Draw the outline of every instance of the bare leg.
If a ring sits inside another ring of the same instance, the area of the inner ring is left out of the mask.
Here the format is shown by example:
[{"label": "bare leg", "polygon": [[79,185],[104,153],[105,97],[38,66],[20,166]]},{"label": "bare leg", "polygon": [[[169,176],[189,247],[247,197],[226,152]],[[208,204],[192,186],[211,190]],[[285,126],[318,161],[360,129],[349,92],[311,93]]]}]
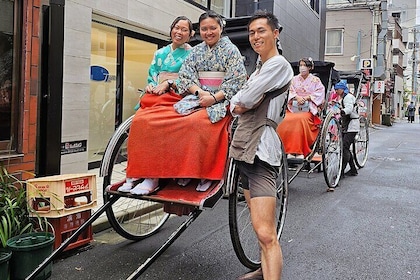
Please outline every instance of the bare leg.
[{"label": "bare leg", "polygon": [[251,211],[251,218],[253,226],[258,238],[261,249],[261,258],[263,275],[265,280],[277,280],[281,279],[281,275],[283,263],[283,259],[280,245],[277,239],[276,224],[275,220],[276,198],[272,197],[255,197],[251,199],[247,198]]}]

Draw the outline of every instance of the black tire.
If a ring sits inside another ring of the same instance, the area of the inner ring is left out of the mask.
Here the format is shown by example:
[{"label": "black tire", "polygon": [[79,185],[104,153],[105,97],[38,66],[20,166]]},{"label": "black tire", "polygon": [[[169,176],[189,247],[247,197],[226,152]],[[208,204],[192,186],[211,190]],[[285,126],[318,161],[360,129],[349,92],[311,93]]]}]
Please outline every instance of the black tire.
[{"label": "black tire", "polygon": [[[251,222],[249,209],[243,193],[241,179],[238,170],[234,161],[232,160],[229,167],[229,171],[227,183],[231,186],[227,186],[230,191],[229,198],[229,220],[230,234],[234,250],[238,258],[243,265],[252,270],[259,268],[261,264],[261,258],[259,244]],[[280,169],[277,185],[277,207],[276,212],[277,234],[277,238],[280,239],[284,227],[285,221],[288,197],[288,193],[287,162],[285,154],[283,152],[283,163]]]},{"label": "black tire", "polygon": [[338,185],[341,175],[342,164],[343,150],[343,141],[340,122],[331,111],[326,117],[323,122],[321,134],[322,160],[323,171],[325,180],[329,188],[334,188]]},{"label": "black tire", "polygon": [[359,118],[360,122],[360,130],[358,134],[356,135],[352,150],[355,163],[358,168],[363,168],[365,165],[368,158],[368,154],[369,150],[368,151],[369,135],[369,126],[368,119],[362,116]]},{"label": "black tire", "polygon": [[[160,229],[170,216],[163,211],[163,204],[139,199],[120,197],[113,205],[106,210],[106,214],[111,225],[118,234],[130,240],[140,240],[150,236]],[[108,144],[101,164],[105,164],[101,168],[105,174],[103,180],[103,191],[104,204],[110,199],[111,194],[105,192],[105,188],[109,185],[126,179],[125,171],[127,166],[127,144],[129,129],[133,118],[129,118],[117,129],[113,137]]]}]

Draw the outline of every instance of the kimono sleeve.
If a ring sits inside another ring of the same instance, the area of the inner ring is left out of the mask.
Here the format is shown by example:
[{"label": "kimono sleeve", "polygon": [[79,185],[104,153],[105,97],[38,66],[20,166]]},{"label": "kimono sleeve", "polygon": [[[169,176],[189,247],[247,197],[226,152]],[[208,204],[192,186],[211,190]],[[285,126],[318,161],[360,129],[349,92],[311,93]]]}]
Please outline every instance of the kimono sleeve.
[{"label": "kimono sleeve", "polygon": [[226,100],[230,100],[241,88],[245,84],[247,77],[247,75],[242,55],[239,50],[233,43],[229,44],[227,52],[225,52],[227,56],[226,59],[225,75],[222,83],[219,88],[225,93]]},{"label": "kimono sleeve", "polygon": [[154,55],[153,59],[149,67],[147,82],[147,84],[152,84],[150,85],[157,86],[158,84],[158,77],[161,70],[161,66],[160,66],[162,62],[159,55],[161,52],[161,50],[157,50],[154,54]]},{"label": "kimono sleeve", "polygon": [[197,59],[198,53],[202,51],[200,49],[200,44],[193,48],[193,49],[186,58],[180,69],[179,74],[179,84],[177,84],[178,89],[180,93],[187,92],[189,88],[193,86],[194,85],[200,85],[199,80],[198,72],[196,68],[197,63],[194,62],[198,60]]}]

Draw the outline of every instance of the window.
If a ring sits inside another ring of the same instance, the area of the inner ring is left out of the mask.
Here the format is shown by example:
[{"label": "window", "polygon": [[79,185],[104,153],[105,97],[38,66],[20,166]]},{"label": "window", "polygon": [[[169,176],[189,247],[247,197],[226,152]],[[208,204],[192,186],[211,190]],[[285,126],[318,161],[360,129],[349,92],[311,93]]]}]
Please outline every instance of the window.
[{"label": "window", "polygon": [[307,3],[311,8],[312,9],[316,12],[319,13],[319,8],[320,4],[319,2],[321,1],[317,0],[305,0]]},{"label": "window", "polygon": [[256,2],[253,0],[236,0],[235,3],[234,10],[235,8],[235,17],[239,17],[253,15],[254,11],[258,9],[265,10],[273,12],[273,2],[271,1],[261,0]]},{"label": "window", "polygon": [[204,9],[208,9],[212,10],[225,17],[231,17],[231,8],[232,0],[185,0],[185,1]]},{"label": "window", "polygon": [[17,95],[18,91],[17,86],[17,76],[19,63],[17,54],[19,50],[19,37],[16,33],[16,29],[19,9],[17,1],[4,0],[0,0],[0,79],[0,153],[15,151],[16,147],[16,137],[17,133],[16,129],[17,125],[17,116],[16,111],[17,107]]},{"label": "window", "polygon": [[325,54],[328,55],[342,55],[343,53],[343,30],[341,29],[331,29],[326,31],[326,45]]},{"label": "window", "polygon": [[327,0],[327,5],[330,4],[345,4],[352,3],[355,1],[351,0]]},{"label": "window", "polygon": [[92,22],[91,43],[91,68],[90,101],[89,133],[88,144],[88,154],[89,168],[95,168],[99,165],[108,142],[112,136],[117,126],[135,113],[135,107],[139,101],[139,93],[136,89],[144,89],[146,86],[149,66],[153,58],[154,52],[165,42],[140,34],[98,22]]}]

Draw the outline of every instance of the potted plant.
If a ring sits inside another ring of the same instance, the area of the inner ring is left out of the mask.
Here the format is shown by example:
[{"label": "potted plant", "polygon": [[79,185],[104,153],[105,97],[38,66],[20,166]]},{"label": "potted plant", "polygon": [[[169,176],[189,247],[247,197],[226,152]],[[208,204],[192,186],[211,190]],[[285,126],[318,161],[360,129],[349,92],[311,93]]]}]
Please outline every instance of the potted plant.
[{"label": "potted plant", "polygon": [[[2,263],[6,263],[10,261],[10,273],[11,279],[23,279],[33,271],[52,251],[54,239],[54,235],[45,230],[48,223],[46,219],[35,215],[31,218],[31,213],[34,212],[28,204],[26,197],[26,187],[25,182],[8,173],[4,167],[0,167],[0,247],[3,250],[1,256],[8,260]],[[48,266],[36,279],[45,279],[49,277],[51,273],[51,266]],[[0,274],[0,279],[9,279],[8,268],[4,268],[0,273],[5,273],[6,275]]]}]

